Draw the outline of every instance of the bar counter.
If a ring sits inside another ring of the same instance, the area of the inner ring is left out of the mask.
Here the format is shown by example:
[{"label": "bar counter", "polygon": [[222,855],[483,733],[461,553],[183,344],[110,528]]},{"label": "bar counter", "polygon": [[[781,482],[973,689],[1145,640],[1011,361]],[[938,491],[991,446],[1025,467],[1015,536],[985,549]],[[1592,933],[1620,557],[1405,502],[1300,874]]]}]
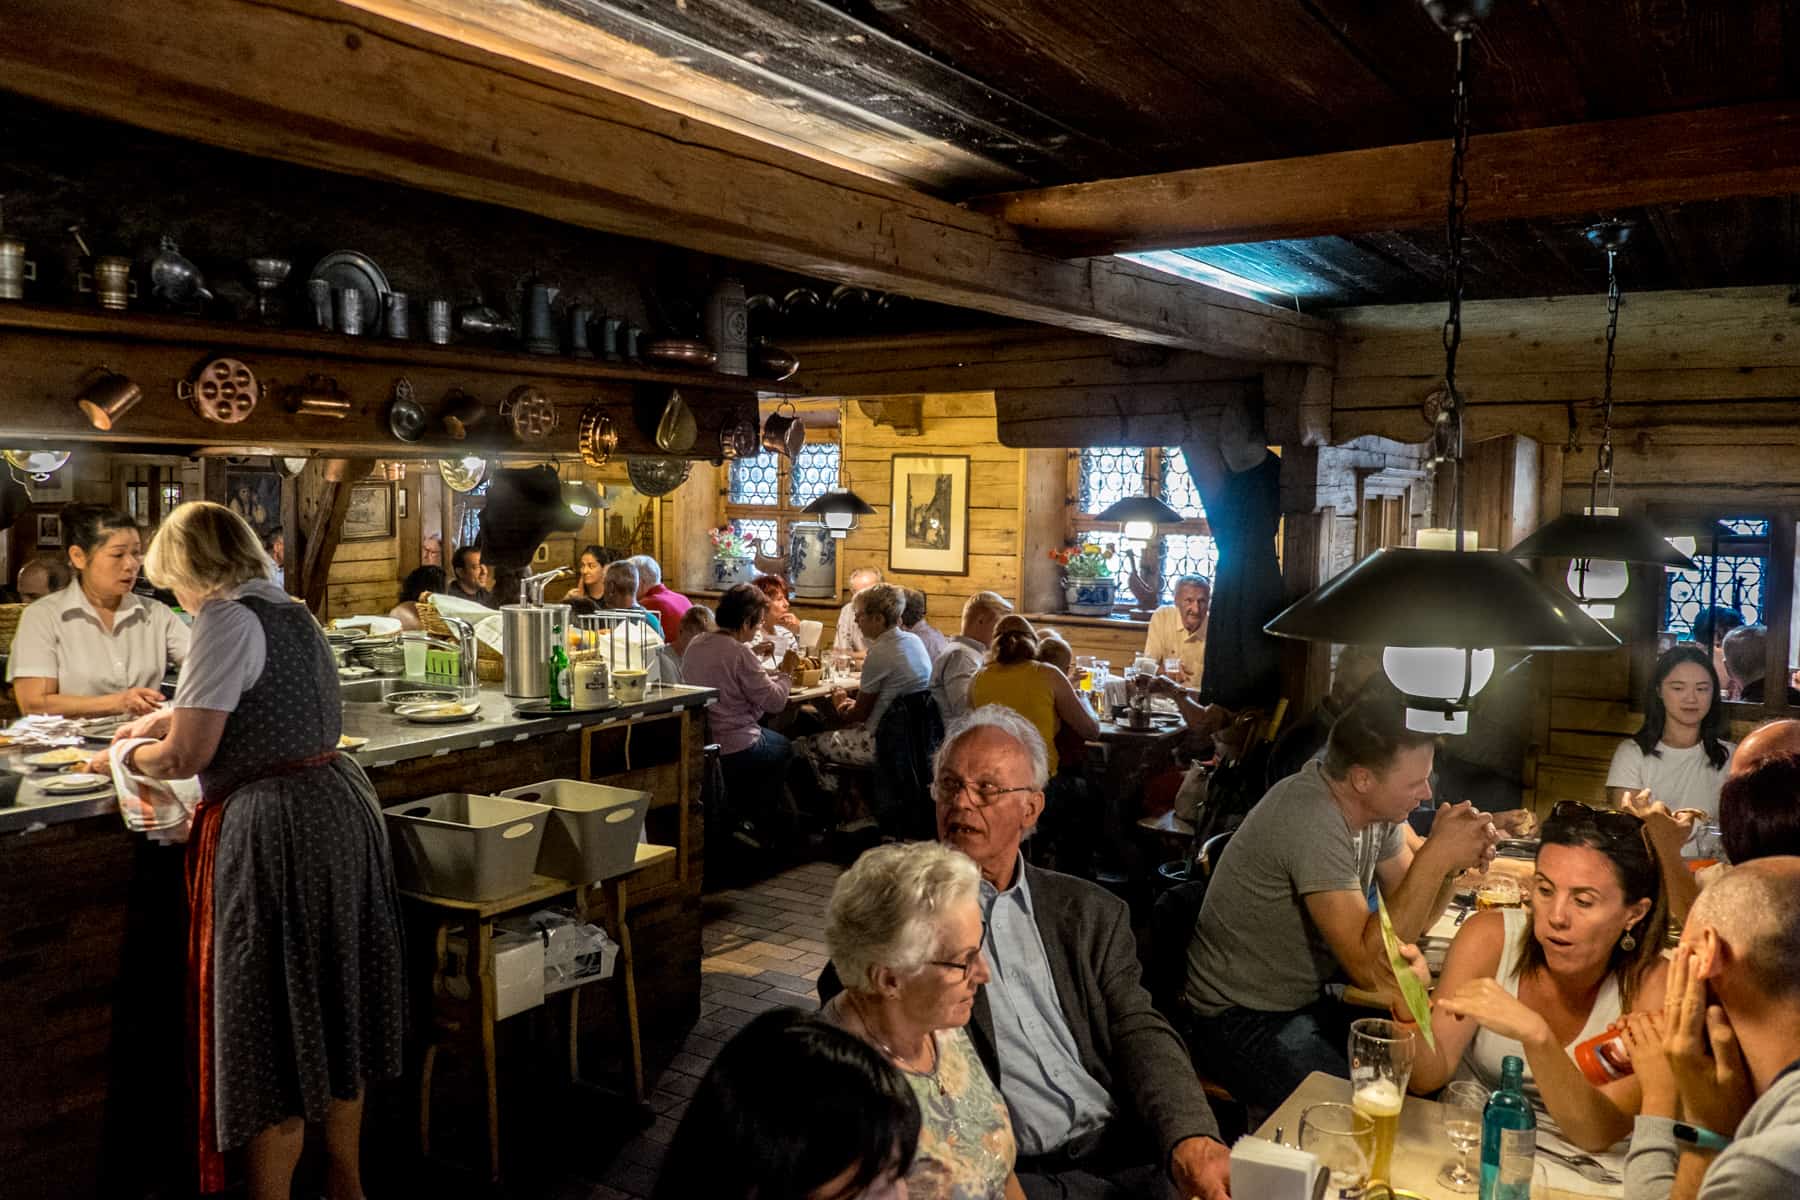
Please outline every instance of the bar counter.
[{"label": "bar counter", "polygon": [[[54,1197],[138,1197],[187,1184],[183,992],[186,926],[182,847],[158,846],[125,831],[110,790],[94,796],[43,802],[26,779],[18,805],[0,812],[0,1077],[8,1081],[0,1107],[0,1162],[6,1163],[6,1195]],[[352,753],[368,772],[384,807],[446,791],[492,792],[551,778],[585,778],[652,793],[646,839],[677,851],[632,877],[630,920],[639,943],[655,948],[639,962],[637,984],[649,1040],[678,1037],[699,1016],[701,818],[698,807],[705,708],[717,694],[706,688],[656,688],[639,704],[551,718],[517,718],[509,701],[494,686],[484,687],[478,719],[449,725],[413,724],[372,703],[345,703],[344,732],[370,741]],[[588,1034],[617,1032],[617,1006],[600,998],[580,1011]],[[398,1089],[417,1087],[416,1045]],[[415,1137],[399,1128],[383,1130],[408,1154]],[[427,1016],[417,1011],[409,1018],[409,1043],[416,1039]],[[413,1002],[430,992],[408,977]],[[408,925],[409,958],[417,958],[416,931]],[[480,1097],[454,1099],[478,1113]]]}]

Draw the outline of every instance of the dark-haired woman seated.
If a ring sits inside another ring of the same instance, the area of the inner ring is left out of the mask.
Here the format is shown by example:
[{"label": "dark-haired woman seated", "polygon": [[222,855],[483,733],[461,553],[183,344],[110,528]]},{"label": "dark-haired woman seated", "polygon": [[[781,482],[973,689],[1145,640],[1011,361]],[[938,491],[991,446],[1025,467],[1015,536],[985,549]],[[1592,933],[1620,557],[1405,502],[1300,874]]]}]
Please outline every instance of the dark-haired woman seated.
[{"label": "dark-haired woman seated", "polygon": [[792,1009],[777,1009],[758,1015],[721,1050],[702,1082],[671,1142],[653,1197],[660,1200],[906,1200],[905,1177],[913,1162],[921,1125],[919,1108],[904,1078],[871,1045],[815,1016]]},{"label": "dark-haired woman seated", "polygon": [[1726,725],[1718,703],[1720,687],[1711,656],[1699,646],[1682,643],[1658,658],[1644,700],[1645,719],[1640,730],[1616,749],[1605,783],[1614,803],[1659,801],[1672,811],[1695,810],[1710,821],[1718,812],[1719,791],[1727,775],[1733,746],[1721,739]]},{"label": "dark-haired woman seated", "polygon": [[446,576],[442,566],[424,565],[409,572],[400,586],[398,602],[390,611],[389,616],[400,621],[403,630],[417,631],[423,628],[416,603],[423,594],[444,592],[446,588]]},{"label": "dark-haired woman seated", "polygon": [[1540,1113],[1540,1124],[1588,1152],[1601,1152],[1629,1135],[1642,1098],[1637,1080],[1630,1076],[1598,1088],[1586,1080],[1570,1054],[1575,1045],[1604,1031],[1626,1012],[1652,1012],[1662,1007],[1667,964],[1660,955],[1669,926],[1657,858],[1636,815],[1560,802],[1544,824],[1528,908],[1479,912],[1465,923],[1452,944],[1439,980],[1434,1009],[1435,1050],[1418,1040],[1410,1090],[1426,1095],[1453,1078],[1472,1078],[1492,1090],[1498,1086],[1503,1058],[1516,1055],[1526,1060],[1526,1090]]},{"label": "dark-haired woman seated", "polygon": [[60,514],[64,548],[76,575],[72,583],[32,603],[21,616],[7,669],[21,713],[80,717],[147,714],[164,701],[159,685],[171,664],[180,665],[187,657],[190,639],[188,627],[165,603],[133,593],[142,572],[144,552],[139,526],[129,515],[97,505],[73,504]]},{"label": "dark-haired woman seated", "polygon": [[682,656],[681,675],[687,685],[717,689],[719,697],[707,710],[712,738],[720,748],[728,805],[735,819],[727,826],[743,840],[757,842],[759,838],[748,818],[752,811],[769,811],[770,800],[782,811],[782,785],[793,750],[788,738],[759,724],[763,716],[784,710],[790,687],[789,676],[766,672],[749,645],[760,636],[768,599],[751,584],[738,584],[724,594],[714,614],[716,632],[700,633],[688,643]]}]

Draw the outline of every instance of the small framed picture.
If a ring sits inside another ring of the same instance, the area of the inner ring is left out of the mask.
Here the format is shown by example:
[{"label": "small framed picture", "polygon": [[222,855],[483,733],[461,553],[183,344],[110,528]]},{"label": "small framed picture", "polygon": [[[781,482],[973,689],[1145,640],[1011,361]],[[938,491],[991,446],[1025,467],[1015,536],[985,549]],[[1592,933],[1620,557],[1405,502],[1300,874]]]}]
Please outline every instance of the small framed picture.
[{"label": "small framed picture", "polygon": [[398,519],[406,519],[408,515],[408,492],[404,487],[396,489],[396,513]]},{"label": "small framed picture", "polygon": [[341,534],[341,541],[373,540],[392,537],[395,533],[394,510],[394,485],[388,482],[353,484]]},{"label": "small framed picture", "polygon": [[60,514],[55,512],[45,513],[41,512],[36,515],[36,546],[40,548],[60,547],[62,543],[62,536]]}]

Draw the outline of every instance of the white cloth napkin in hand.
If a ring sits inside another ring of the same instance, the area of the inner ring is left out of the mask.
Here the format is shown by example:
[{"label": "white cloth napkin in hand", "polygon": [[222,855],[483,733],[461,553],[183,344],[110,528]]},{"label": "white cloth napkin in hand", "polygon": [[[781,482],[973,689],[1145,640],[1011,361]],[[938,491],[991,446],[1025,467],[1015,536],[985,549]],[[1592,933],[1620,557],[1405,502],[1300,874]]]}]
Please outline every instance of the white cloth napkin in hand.
[{"label": "white cloth napkin in hand", "polygon": [[113,743],[110,749],[110,765],[119,808],[127,828],[144,833],[153,841],[178,844],[186,842],[191,830],[193,815],[201,794],[198,779],[156,780],[140,775],[126,766],[127,755],[137,747],[155,743],[153,738],[132,738]]}]

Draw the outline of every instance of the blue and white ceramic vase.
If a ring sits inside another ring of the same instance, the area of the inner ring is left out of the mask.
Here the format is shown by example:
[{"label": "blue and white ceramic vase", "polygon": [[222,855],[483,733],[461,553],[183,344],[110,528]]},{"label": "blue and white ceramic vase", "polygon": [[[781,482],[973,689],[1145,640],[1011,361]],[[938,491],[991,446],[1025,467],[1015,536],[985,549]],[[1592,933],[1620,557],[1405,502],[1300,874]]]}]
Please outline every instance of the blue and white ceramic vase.
[{"label": "blue and white ceramic vase", "polygon": [[749,583],[754,579],[756,572],[753,558],[734,558],[716,557],[711,560],[711,591],[725,591],[738,584]]},{"label": "blue and white ceramic vase", "polygon": [[822,523],[804,522],[791,526],[788,566],[788,579],[793,595],[800,597],[832,599],[837,595],[836,564],[837,542]]},{"label": "blue and white ceramic vase", "polygon": [[1065,609],[1072,615],[1095,616],[1109,616],[1113,613],[1118,581],[1113,577],[1064,577]]}]

